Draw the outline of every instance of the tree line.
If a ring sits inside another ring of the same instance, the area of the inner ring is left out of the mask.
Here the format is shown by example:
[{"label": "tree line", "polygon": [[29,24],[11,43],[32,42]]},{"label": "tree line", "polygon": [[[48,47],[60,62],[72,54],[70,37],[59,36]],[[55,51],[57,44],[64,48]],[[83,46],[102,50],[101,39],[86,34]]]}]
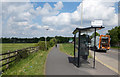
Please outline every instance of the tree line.
[{"label": "tree line", "polygon": [[[0,43],[38,43],[40,41],[45,41],[45,37],[39,37],[41,38],[36,37],[30,38],[16,38],[18,37],[6,38],[5,37],[3,38],[4,37],[0,38]],[[70,39],[73,39],[73,37],[64,37],[60,36],[57,36],[53,37],[48,37],[47,36],[46,41],[50,41],[51,39],[56,38],[58,43],[68,43]]]},{"label": "tree line", "polygon": [[110,40],[111,46],[119,46],[120,44],[120,26],[117,26],[115,27],[110,30],[109,29],[107,34],[110,35],[111,41]]},{"label": "tree line", "polygon": [[[30,38],[19,38],[14,37],[10,38],[0,38],[0,43],[38,43],[40,41],[45,41],[45,37],[36,38],[38,37]],[[116,27],[111,29],[110,31],[109,29],[107,35],[110,35],[111,40],[110,44],[111,42],[111,46],[119,46],[120,44],[120,26],[116,26]],[[57,43],[68,43],[70,39],[73,39],[73,37],[69,37],[55,36],[56,40],[57,38]],[[47,37],[46,40],[49,41],[55,37]],[[94,34],[94,33],[89,37],[92,38],[93,38]],[[97,36],[99,36],[99,33],[96,32]]]}]

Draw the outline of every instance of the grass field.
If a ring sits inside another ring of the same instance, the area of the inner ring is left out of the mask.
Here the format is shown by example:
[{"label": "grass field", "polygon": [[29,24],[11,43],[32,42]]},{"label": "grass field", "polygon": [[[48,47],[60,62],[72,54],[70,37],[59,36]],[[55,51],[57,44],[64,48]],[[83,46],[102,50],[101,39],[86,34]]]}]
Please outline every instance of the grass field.
[{"label": "grass field", "polygon": [[[60,44],[60,50],[65,53],[69,55],[74,56],[74,45],[70,43],[66,43],[64,44]],[[93,57],[89,54],[89,56],[87,57],[91,58]],[[77,49],[76,50],[77,52]]]},{"label": "grass field", "polygon": [[2,53],[8,52],[8,49],[10,51],[14,51],[20,49],[30,47],[34,47],[36,43],[4,43],[2,44],[0,44],[1,45],[2,45]]},{"label": "grass field", "polygon": [[45,69],[46,59],[48,54],[51,49],[51,48],[47,51],[43,51],[39,50],[38,52],[31,54],[26,58],[25,59],[21,59],[20,61],[15,63],[10,66],[10,69],[9,69],[2,74],[5,75],[30,75],[28,76],[33,75],[45,75]]},{"label": "grass field", "polygon": [[48,52],[49,51],[39,51],[36,53],[34,53],[30,55],[25,59],[23,59],[17,63],[13,64],[10,68],[11,69],[9,69],[2,74],[5,75],[44,75],[45,73],[44,74],[45,68],[46,59]]},{"label": "grass field", "polygon": [[[1,53],[5,53],[9,51],[13,51],[25,48],[30,47],[34,47],[36,43],[2,43],[1,45],[0,43],[0,48],[2,48],[2,49],[1,51],[0,49]],[[7,61],[7,60],[5,60],[1,62],[3,63],[1,64],[5,64]],[[1,56],[0,57],[1,58],[5,58],[7,56],[5,55]],[[6,67],[7,66],[3,66],[2,69],[5,69]],[[13,62],[9,64],[13,65],[15,63]],[[14,58],[11,58],[12,61]]]}]

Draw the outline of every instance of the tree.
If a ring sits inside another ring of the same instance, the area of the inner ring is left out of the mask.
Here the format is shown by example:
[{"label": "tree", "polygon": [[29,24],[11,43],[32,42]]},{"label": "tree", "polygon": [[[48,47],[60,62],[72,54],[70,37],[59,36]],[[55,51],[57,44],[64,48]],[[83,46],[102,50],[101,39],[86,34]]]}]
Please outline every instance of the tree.
[{"label": "tree", "polygon": [[120,41],[120,26],[116,26],[116,27],[111,29],[110,31],[109,29],[107,34],[109,34],[111,39],[111,46],[118,46],[118,45]]},{"label": "tree", "polygon": [[59,36],[55,36],[55,38],[56,38],[58,43],[68,43],[70,41],[68,40],[72,38],[73,40],[73,37],[65,37]]}]

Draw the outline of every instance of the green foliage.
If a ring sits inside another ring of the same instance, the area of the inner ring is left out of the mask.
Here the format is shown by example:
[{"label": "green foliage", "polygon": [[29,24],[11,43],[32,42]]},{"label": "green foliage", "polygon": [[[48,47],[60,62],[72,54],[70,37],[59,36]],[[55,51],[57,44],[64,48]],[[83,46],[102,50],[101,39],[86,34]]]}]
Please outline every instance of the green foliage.
[{"label": "green foliage", "polygon": [[54,38],[50,40],[50,45],[51,47],[55,45],[57,42],[58,41]]},{"label": "green foliage", "polygon": [[117,31],[118,35],[119,43],[120,41],[120,26],[119,26]]},{"label": "green foliage", "polygon": [[[11,52],[17,50],[29,47],[31,47],[35,46],[35,43],[1,43],[0,46],[1,44],[2,53],[5,53],[9,51]],[[17,61],[20,61],[21,59],[22,57],[22,59],[27,57],[28,56],[28,52],[27,54],[26,50],[22,50],[24,51],[17,52],[19,53],[18,56],[17,56],[13,58],[8,59],[11,60],[11,61],[15,59],[16,57]],[[7,55],[2,55],[2,57],[1,55],[2,59],[7,57]],[[8,61],[6,60],[4,60],[3,59],[2,64],[4,64]],[[4,70],[6,67],[7,66],[4,66],[0,69]],[[15,62],[13,62],[9,64],[9,66],[13,65]],[[15,54],[11,54],[10,56],[14,55]]]},{"label": "green foliage", "polygon": [[[15,37],[9,38],[2,38],[4,37],[0,38],[0,44],[1,42],[4,43],[38,43],[40,41],[45,41],[45,37],[36,38],[38,37],[30,38],[19,38]],[[73,39],[73,37],[65,37],[59,36],[55,36],[56,39],[58,40],[58,43],[68,43],[70,39]],[[46,40],[49,41],[54,38],[54,37],[47,37]]]},{"label": "green foliage", "polygon": [[46,41],[47,45],[47,47],[46,49],[45,41],[40,41],[35,45],[40,47],[39,48],[39,49],[44,51],[49,49],[49,48],[54,46],[57,42],[58,41],[54,38],[49,41]]},{"label": "green foliage", "polygon": [[59,36],[55,36],[56,40],[57,38],[57,43],[68,43],[70,39],[73,39],[73,37],[65,37]]},{"label": "green foliage", "polygon": [[13,64],[10,68],[11,69],[9,69],[2,74],[5,75],[26,75],[27,76],[28,74],[28,77],[31,75],[34,75],[32,76],[37,75],[44,75],[45,73],[44,74],[45,68],[45,64],[47,56],[49,52],[43,52],[39,50],[38,52],[31,54],[26,58],[19,61]]},{"label": "green foliage", "polygon": [[117,27],[110,29],[112,30],[109,30],[107,34],[109,34],[111,39],[111,46],[118,46],[118,45],[120,41],[120,26],[115,26]]},{"label": "green foliage", "polygon": [[45,41],[40,41],[35,45],[40,47],[39,48],[39,49],[45,51],[46,50]]},{"label": "green foliage", "polygon": [[[18,54],[20,54],[16,57],[17,59],[17,63],[16,61],[10,65],[10,69],[6,70],[3,74],[4,75],[44,75],[45,68],[45,64],[47,55],[49,52],[44,52],[41,50],[38,51],[38,52],[31,54],[28,55],[27,50],[25,49],[24,50],[19,52]],[[9,50],[10,48],[16,50],[16,49],[20,49],[25,48],[31,46],[35,46],[34,44],[31,45],[31,42],[30,45],[24,44],[26,43],[18,44],[15,43],[11,44],[7,44],[9,45],[3,44],[4,45],[4,49],[5,49]],[[44,41],[40,41],[36,46],[39,45],[44,47],[40,47],[42,48],[45,48],[45,43]],[[50,43],[51,42],[47,41],[48,46],[50,49]],[[6,47],[7,45],[7,49]]]},{"label": "green foliage", "polygon": [[119,49],[120,49],[120,47],[118,46],[115,47],[113,46],[110,48]]},{"label": "green foliage", "polygon": [[[41,37],[39,38],[35,37],[31,38],[21,38],[14,37],[10,38],[0,38],[0,44],[1,42],[4,43],[37,43],[39,41],[45,41],[45,37]],[[54,37],[47,37],[46,40],[49,41]]]},{"label": "green foliage", "polygon": [[18,61],[22,58],[24,59],[28,57],[28,54],[26,49],[22,49],[24,50],[18,52],[18,56],[16,57]]},{"label": "green foliage", "polygon": [[65,53],[69,55],[74,56],[74,45],[70,43],[63,43],[65,44],[60,44],[60,50]]},{"label": "green foliage", "polygon": [[[91,40],[94,36],[95,34],[95,33],[93,33],[90,37]],[[96,32],[96,35],[96,36],[100,36],[100,34]]]}]

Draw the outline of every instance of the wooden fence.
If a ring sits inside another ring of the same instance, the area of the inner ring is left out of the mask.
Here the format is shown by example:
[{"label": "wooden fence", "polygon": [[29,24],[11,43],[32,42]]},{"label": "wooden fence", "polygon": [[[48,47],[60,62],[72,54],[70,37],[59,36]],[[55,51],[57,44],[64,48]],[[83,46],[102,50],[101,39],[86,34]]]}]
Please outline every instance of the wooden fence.
[{"label": "wooden fence", "polygon": [[3,72],[10,67],[9,66],[9,65],[17,60],[18,62],[21,58],[25,58],[30,54],[34,52],[37,52],[39,49],[39,47],[27,47],[29,48],[25,48],[20,50],[12,51],[13,52],[7,51],[9,52],[0,54],[0,65],[1,63],[0,68],[2,71],[0,72]]}]

